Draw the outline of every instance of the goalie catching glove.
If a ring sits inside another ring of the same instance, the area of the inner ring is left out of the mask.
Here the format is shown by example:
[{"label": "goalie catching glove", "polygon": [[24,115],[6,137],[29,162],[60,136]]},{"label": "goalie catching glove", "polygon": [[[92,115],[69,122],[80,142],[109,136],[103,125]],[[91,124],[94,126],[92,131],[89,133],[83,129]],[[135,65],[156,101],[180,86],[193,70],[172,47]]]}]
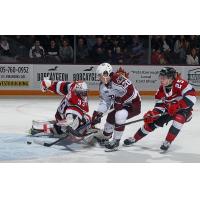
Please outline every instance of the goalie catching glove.
[{"label": "goalie catching glove", "polygon": [[74,130],[76,130],[78,128],[79,124],[79,120],[77,115],[71,114],[67,114],[66,117],[66,119],[60,121],[56,124],[62,127],[66,127],[69,126]]}]

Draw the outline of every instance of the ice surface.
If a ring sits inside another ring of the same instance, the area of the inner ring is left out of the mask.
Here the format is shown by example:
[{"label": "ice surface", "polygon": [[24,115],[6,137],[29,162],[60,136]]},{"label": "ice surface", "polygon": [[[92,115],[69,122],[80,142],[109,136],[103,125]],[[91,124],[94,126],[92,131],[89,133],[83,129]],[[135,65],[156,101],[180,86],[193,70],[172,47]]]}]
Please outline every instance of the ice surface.
[{"label": "ice surface", "polygon": [[[159,148],[166,135],[169,128],[170,124],[166,127],[157,129],[157,130],[147,136],[132,147],[121,147],[120,151],[106,153],[103,148],[97,147],[87,147],[77,144],[65,145],[61,144],[50,147],[45,147],[36,144],[26,145],[28,131],[31,126],[33,119],[38,120],[49,120],[54,118],[54,114],[61,99],[60,97],[1,97],[0,102],[0,119],[1,123],[0,130],[0,162],[82,162],[91,162],[95,163],[102,162],[109,162],[126,163],[130,162],[135,163],[158,162],[200,162],[200,135],[199,126],[200,109],[199,98],[194,108],[193,117],[192,121],[184,125],[182,130],[167,152],[163,154]],[[154,106],[154,102],[153,98],[142,97],[142,114],[129,120],[130,121],[141,118],[143,113],[150,109]],[[137,124],[128,125],[125,130],[122,140],[134,134],[142,124],[142,122],[135,123]],[[91,116],[97,105],[97,100],[94,98],[90,98],[89,103]],[[98,127],[102,128],[105,121],[105,117],[103,117],[102,124]]]}]

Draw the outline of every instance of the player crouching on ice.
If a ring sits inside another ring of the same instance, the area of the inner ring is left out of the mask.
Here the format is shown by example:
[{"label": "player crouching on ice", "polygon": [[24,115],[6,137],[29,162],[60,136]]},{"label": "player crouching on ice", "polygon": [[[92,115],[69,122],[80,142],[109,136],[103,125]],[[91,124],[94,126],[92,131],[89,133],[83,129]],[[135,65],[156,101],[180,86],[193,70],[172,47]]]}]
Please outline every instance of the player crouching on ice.
[{"label": "player crouching on ice", "polygon": [[[179,133],[184,124],[185,123],[191,120],[192,116],[192,108],[196,101],[196,96],[194,88],[185,80],[180,77],[174,68],[170,67],[164,67],[160,72],[159,77],[161,85],[155,96],[156,101],[155,106],[153,110],[147,112],[144,116],[144,123],[143,127],[138,130],[133,137],[128,139],[124,140],[124,146],[129,146],[133,144],[141,139],[157,128],[162,127],[170,121],[173,120],[173,122],[169,130],[165,140],[163,144],[161,145],[160,149],[166,151]],[[159,115],[157,114],[162,114],[156,118],[153,116]]]},{"label": "player crouching on ice", "polygon": [[[89,111],[87,94],[88,92],[88,88],[86,83],[82,81],[69,82],[63,81],[56,81],[52,82],[52,81],[48,79],[44,79],[41,83],[41,88],[44,93],[48,90],[56,94],[58,94],[64,96],[59,106],[55,115],[55,123],[54,121],[52,125],[51,123],[50,134],[52,134],[58,136],[63,134],[67,134],[69,130],[68,128],[70,127],[70,129],[77,137],[81,137],[87,134],[87,130],[91,127],[91,117],[86,113]],[[32,134],[36,133],[35,132],[34,125],[32,129]],[[44,130],[39,130],[42,131],[46,131]]]},{"label": "player crouching on ice", "polygon": [[[94,125],[101,122],[101,118],[103,114],[109,111],[104,128],[103,133],[97,137],[101,144],[103,143],[107,149],[106,151],[113,151],[117,150],[123,133],[125,128],[124,124],[126,120],[131,118],[141,113],[141,100],[140,96],[138,92],[135,88],[130,80],[125,76],[126,74],[123,70],[124,75],[120,72],[121,68],[117,73],[113,73],[112,66],[107,63],[101,63],[97,68],[96,72],[97,76],[100,81],[99,89],[100,95],[100,100],[98,108],[94,112],[92,118],[92,125]],[[113,136],[113,140],[109,141],[108,140]]]}]

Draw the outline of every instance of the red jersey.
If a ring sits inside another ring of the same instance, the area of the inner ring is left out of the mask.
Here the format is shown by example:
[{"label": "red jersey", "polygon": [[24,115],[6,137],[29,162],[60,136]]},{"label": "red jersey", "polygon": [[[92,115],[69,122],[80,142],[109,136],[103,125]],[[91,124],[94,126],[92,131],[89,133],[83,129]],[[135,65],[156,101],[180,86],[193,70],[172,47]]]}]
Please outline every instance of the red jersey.
[{"label": "red jersey", "polygon": [[190,108],[195,104],[196,100],[196,94],[194,88],[185,80],[179,77],[172,82],[172,86],[169,88],[165,87],[161,85],[155,96],[156,101],[155,108],[162,112],[165,112],[165,110],[170,102],[177,101],[179,102],[180,108],[185,109]]},{"label": "red jersey", "polygon": [[[72,82],[72,83],[64,81],[55,81],[51,86],[49,89],[51,91],[55,93],[56,94],[63,95],[61,96],[65,95],[65,97],[63,99],[62,102],[66,102],[66,105],[64,105],[68,107],[70,106],[74,106],[80,108],[82,112],[89,112],[88,101],[87,97],[82,98],[78,96],[77,95],[74,90],[76,85],[76,82]],[[64,100],[65,98],[65,101],[63,101]]]}]

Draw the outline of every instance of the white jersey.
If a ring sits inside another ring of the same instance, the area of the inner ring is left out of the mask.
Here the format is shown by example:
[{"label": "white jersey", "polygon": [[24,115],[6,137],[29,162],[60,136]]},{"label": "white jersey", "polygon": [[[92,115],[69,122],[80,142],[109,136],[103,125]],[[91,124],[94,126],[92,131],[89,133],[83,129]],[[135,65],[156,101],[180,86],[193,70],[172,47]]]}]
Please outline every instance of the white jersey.
[{"label": "white jersey", "polygon": [[100,101],[97,110],[99,112],[105,113],[111,106],[113,104],[116,97],[120,97],[120,98],[124,104],[127,104],[132,102],[132,100],[136,98],[139,94],[137,90],[135,88],[130,80],[123,76],[122,75],[114,74],[111,79],[110,83],[106,86],[102,83],[101,82],[99,87],[100,97]]},{"label": "white jersey", "polygon": [[100,83],[99,89],[100,95],[100,100],[97,111],[100,112],[104,113],[110,108],[114,101],[114,96],[115,96],[114,92],[111,88],[111,86],[110,84],[107,88],[103,83]]}]

